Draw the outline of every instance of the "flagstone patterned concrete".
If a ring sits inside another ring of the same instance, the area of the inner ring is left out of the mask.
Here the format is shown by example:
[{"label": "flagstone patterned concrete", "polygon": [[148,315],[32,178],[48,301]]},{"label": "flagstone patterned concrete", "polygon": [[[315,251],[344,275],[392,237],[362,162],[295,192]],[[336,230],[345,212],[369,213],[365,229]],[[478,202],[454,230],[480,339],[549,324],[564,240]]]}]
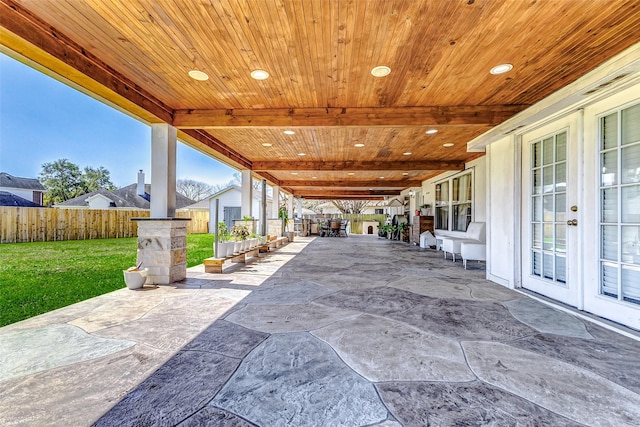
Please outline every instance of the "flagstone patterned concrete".
[{"label": "flagstone patterned concrete", "polygon": [[135,345],[135,342],[121,339],[107,339],[88,334],[78,327],[67,325],[50,325],[34,329],[0,334],[0,382],[22,377],[39,372],[98,358],[121,351]]},{"label": "flagstone patterned concrete", "polygon": [[299,238],[268,257],[215,274],[206,274],[202,266],[191,268],[185,281],[168,286],[146,287],[139,291],[121,290],[0,329],[0,336],[25,332],[23,344],[14,347],[4,359],[16,362],[27,348],[41,348],[41,359],[56,354],[37,330],[54,327],[72,328],[93,339],[136,344],[105,355],[0,380],[0,426],[147,426],[358,426],[377,427],[432,426],[640,426],[640,342],[543,304],[484,279],[483,262],[466,271],[437,252],[367,235],[345,238]]}]

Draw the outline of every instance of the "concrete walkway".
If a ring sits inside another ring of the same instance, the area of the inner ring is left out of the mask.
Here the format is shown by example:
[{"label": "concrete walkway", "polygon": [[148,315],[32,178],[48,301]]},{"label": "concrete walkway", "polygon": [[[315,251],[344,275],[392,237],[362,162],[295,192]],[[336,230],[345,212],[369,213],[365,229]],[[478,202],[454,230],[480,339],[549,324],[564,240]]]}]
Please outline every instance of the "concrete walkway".
[{"label": "concrete walkway", "polygon": [[484,280],[484,267],[465,272],[459,262],[444,261],[440,253],[374,237],[353,235],[348,238],[297,239],[274,254],[224,275],[205,274],[200,266],[190,270],[185,283],[136,291],[124,289],[0,329],[0,425],[5,426],[314,426],[633,426],[640,426],[640,342],[549,307],[525,296]]}]

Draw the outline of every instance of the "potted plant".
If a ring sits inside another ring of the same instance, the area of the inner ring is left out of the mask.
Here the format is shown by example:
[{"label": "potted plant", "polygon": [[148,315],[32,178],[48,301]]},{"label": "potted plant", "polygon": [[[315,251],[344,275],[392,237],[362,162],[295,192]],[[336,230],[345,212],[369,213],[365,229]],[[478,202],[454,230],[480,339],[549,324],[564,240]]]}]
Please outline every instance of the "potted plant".
[{"label": "potted plant", "polygon": [[255,233],[250,233],[249,238],[250,244],[250,248],[254,248],[254,247],[258,246],[258,245],[260,241],[260,236]]},{"label": "potted plant", "polygon": [[140,263],[135,267],[131,267],[126,270],[123,270],[124,278],[127,288],[132,289],[132,290],[142,288],[146,280],[148,273],[148,268],[140,269],[142,263]]},{"label": "potted plant", "polygon": [[406,222],[408,223],[403,223],[399,224],[401,240],[404,241],[409,242],[410,238],[410,231],[412,227],[411,223]]},{"label": "potted plant", "polygon": [[420,206],[420,214],[423,216],[430,216],[431,212],[431,205],[429,204],[424,204]]},{"label": "potted plant", "polygon": [[247,238],[250,234],[249,230],[247,226],[242,224],[235,224],[231,230],[231,234],[234,238],[236,245],[234,245],[234,253],[244,251],[248,249],[248,245]]},{"label": "potted plant", "polygon": [[293,242],[295,233],[293,231],[289,231],[288,228],[289,221],[287,209],[283,207],[282,206],[279,210],[278,217],[282,220],[282,224],[283,230],[282,235],[285,236],[285,232],[289,242]]},{"label": "potted plant", "polygon": [[214,255],[218,258],[225,258],[233,253],[233,249],[234,243],[230,241],[231,237],[227,225],[223,222],[218,222],[218,253]]}]

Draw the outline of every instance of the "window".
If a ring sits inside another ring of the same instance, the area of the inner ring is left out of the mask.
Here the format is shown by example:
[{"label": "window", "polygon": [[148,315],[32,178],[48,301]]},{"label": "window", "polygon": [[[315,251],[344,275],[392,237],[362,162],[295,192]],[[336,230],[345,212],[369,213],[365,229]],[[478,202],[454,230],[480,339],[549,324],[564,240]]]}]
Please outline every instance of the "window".
[{"label": "window", "polygon": [[469,170],[436,184],[435,219],[435,228],[440,230],[459,231],[465,232],[472,219],[473,177],[472,170]]},{"label": "window", "polygon": [[640,104],[610,113],[599,119],[600,186],[600,294],[623,301],[640,304]]}]

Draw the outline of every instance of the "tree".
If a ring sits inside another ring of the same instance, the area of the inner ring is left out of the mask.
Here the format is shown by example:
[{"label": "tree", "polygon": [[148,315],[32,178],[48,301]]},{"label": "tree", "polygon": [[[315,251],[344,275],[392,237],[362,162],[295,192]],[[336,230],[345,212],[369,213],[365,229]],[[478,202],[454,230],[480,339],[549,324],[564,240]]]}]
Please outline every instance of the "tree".
[{"label": "tree", "polygon": [[100,188],[104,188],[110,191],[112,191],[116,189],[115,185],[111,182],[110,173],[106,168],[100,166],[97,168],[85,167],[83,171],[82,178],[84,190],[84,193],[95,191]]},{"label": "tree", "polygon": [[364,200],[332,200],[331,203],[343,213],[359,214],[369,205],[370,201]]},{"label": "tree", "polygon": [[50,205],[63,202],[68,200],[96,190],[100,188],[105,188],[109,190],[116,189],[110,178],[110,172],[105,168],[101,166],[96,168],[85,167],[82,171],[79,166],[71,162],[67,159],[60,159],[53,162],[43,164],[39,179],[46,190],[44,198],[45,205]]},{"label": "tree", "polygon": [[50,163],[43,163],[39,179],[46,190],[44,198],[45,205],[60,203],[83,194],[82,177],[82,172],[78,166],[67,159],[60,159]]},{"label": "tree", "polygon": [[200,201],[207,197],[215,192],[214,187],[206,183],[190,179],[179,179],[177,183],[176,191],[188,198],[195,201]]}]

